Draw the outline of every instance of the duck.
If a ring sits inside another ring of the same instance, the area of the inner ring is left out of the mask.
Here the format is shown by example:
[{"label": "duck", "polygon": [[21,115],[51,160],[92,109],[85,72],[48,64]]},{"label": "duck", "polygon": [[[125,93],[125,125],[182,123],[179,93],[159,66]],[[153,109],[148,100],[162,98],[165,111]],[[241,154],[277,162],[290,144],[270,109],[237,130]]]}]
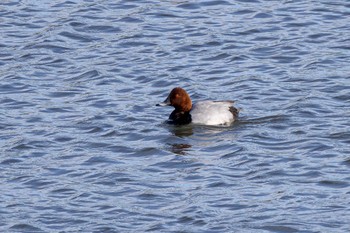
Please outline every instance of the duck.
[{"label": "duck", "polygon": [[209,125],[229,125],[238,119],[239,110],[233,106],[234,101],[215,101],[209,100],[199,101],[193,105],[189,95],[183,88],[179,87],[174,87],[171,91],[167,98],[156,106],[171,106],[175,108],[168,118],[168,123],[178,125],[192,124]]}]

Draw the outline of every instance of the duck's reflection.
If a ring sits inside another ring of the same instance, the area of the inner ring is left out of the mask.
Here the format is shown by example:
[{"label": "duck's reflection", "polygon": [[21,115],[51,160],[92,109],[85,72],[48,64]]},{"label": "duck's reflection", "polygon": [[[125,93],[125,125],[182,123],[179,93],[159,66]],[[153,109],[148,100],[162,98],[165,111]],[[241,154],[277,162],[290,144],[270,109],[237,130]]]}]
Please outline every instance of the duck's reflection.
[{"label": "duck's reflection", "polygon": [[186,155],[189,150],[192,146],[192,145],[180,143],[174,143],[176,144],[172,144],[170,149],[171,151],[172,152],[179,155]]},{"label": "duck's reflection", "polygon": [[192,125],[186,125],[182,126],[173,126],[171,129],[171,130],[173,134],[174,135],[178,137],[187,137],[192,135],[193,133],[193,129]]},{"label": "duck's reflection", "polygon": [[[192,135],[193,135],[193,126],[191,125],[183,125],[179,126],[175,125],[169,125],[169,128],[168,128],[172,135],[177,136],[172,139],[175,139],[174,142],[169,143],[169,150],[173,153],[180,155],[184,155],[188,154],[188,153],[192,147],[192,145],[188,144],[188,140],[186,138]],[[185,142],[182,141],[186,140],[185,141]]]}]

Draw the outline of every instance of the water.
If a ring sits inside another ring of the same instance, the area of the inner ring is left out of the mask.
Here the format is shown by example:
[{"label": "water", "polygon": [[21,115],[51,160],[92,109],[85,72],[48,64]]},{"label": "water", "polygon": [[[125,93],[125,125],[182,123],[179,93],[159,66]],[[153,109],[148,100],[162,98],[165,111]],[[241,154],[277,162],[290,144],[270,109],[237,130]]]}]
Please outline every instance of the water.
[{"label": "water", "polygon": [[[90,1],[86,0],[56,1],[1,1],[0,6],[0,170],[0,232],[300,232],[349,232],[350,200],[350,65],[350,6],[348,1],[213,1]],[[182,86],[194,99],[236,100],[241,112],[241,119],[231,127],[169,126],[164,123],[172,109],[155,107],[174,86]]]}]

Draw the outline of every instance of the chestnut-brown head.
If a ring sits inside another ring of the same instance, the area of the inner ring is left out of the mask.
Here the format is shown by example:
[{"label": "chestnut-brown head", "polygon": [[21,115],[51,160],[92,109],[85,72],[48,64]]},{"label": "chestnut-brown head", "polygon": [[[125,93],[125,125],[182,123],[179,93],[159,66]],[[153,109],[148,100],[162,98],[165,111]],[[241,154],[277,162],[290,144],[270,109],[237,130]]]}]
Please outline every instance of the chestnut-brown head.
[{"label": "chestnut-brown head", "polygon": [[190,98],[187,92],[183,89],[179,87],[176,87],[171,91],[169,95],[164,102],[163,102],[157,105],[160,106],[172,106],[176,109],[175,110],[182,112],[188,112],[190,111],[192,107],[192,103]]}]

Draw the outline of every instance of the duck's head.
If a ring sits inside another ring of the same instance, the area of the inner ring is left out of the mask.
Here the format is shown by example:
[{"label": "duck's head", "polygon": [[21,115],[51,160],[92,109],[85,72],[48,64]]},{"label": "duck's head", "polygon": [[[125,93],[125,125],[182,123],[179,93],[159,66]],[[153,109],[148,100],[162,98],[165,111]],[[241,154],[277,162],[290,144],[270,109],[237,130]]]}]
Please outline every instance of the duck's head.
[{"label": "duck's head", "polygon": [[188,112],[190,111],[192,107],[192,103],[190,98],[187,92],[183,89],[179,87],[176,87],[171,91],[169,95],[165,100],[165,101],[158,104],[156,105],[159,106],[172,106],[176,109],[175,110],[182,112]]}]

